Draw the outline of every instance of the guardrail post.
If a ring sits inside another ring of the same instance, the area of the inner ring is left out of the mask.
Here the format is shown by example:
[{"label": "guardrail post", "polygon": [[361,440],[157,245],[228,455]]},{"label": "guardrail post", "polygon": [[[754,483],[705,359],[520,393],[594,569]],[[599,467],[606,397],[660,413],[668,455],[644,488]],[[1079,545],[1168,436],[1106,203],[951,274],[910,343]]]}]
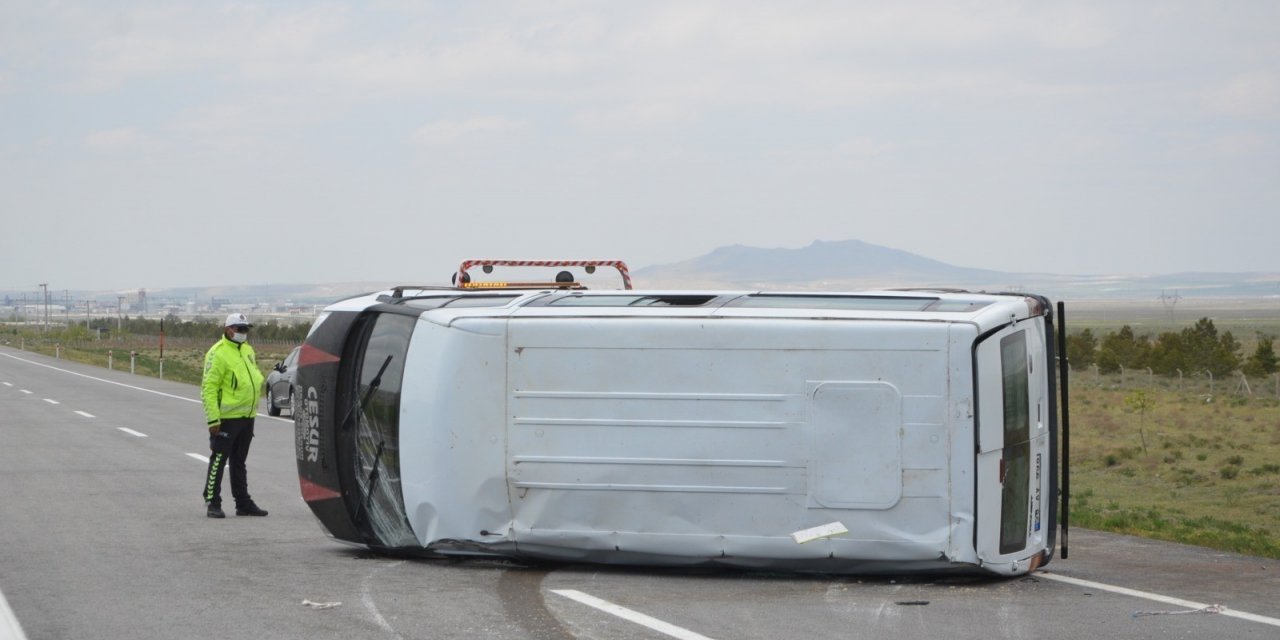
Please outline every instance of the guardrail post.
[{"label": "guardrail post", "polygon": [[108,352],[108,369],[113,371],[113,350],[109,349]]},{"label": "guardrail post", "polygon": [[130,373],[133,374],[135,373],[136,355],[136,351],[132,351],[130,354]]},{"label": "guardrail post", "polygon": [[60,343],[55,343],[55,359],[60,359],[61,346]]},{"label": "guardrail post", "polygon": [[162,357],[159,361],[159,378],[163,381],[164,373],[164,361]]}]

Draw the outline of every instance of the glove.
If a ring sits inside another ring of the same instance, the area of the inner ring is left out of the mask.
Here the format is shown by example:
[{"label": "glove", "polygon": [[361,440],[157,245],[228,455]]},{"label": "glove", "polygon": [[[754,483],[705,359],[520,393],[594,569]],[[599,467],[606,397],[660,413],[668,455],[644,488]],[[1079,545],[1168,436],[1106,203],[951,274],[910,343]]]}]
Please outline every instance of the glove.
[{"label": "glove", "polygon": [[222,453],[226,454],[230,452],[231,440],[229,432],[221,432],[219,426],[210,426],[210,450],[214,453]]}]

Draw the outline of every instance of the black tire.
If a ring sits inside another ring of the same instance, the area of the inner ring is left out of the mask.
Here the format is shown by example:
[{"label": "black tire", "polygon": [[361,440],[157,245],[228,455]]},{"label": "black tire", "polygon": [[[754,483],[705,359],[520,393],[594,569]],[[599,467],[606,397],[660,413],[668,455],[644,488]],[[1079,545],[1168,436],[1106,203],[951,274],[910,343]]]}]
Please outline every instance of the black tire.
[{"label": "black tire", "polygon": [[268,415],[274,417],[280,415],[281,411],[275,404],[274,395],[271,389],[268,389],[267,393],[268,411]]}]

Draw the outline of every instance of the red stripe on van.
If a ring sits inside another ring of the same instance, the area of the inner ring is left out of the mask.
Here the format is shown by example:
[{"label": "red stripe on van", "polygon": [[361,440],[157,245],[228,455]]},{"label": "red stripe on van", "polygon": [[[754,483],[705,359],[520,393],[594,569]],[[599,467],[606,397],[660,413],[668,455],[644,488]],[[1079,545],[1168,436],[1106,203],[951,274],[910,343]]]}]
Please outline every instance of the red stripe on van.
[{"label": "red stripe on van", "polygon": [[339,362],[339,357],[328,353],[310,344],[304,343],[299,354],[299,367],[303,367],[312,365]]},{"label": "red stripe on van", "polygon": [[340,493],[329,488],[315,483],[304,477],[299,478],[302,496],[305,502],[313,502],[341,497]]}]

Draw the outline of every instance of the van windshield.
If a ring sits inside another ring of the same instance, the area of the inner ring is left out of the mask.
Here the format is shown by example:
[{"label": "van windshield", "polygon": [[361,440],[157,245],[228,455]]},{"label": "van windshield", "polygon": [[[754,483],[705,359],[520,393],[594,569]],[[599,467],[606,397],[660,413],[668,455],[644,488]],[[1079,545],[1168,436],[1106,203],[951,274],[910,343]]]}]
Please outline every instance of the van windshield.
[{"label": "van windshield", "polygon": [[395,314],[381,314],[365,326],[366,334],[357,364],[359,375],[351,397],[354,429],[353,458],[358,502],[352,506],[355,521],[378,546],[397,547],[415,544],[416,539],[406,519],[400,484],[399,414],[405,356],[415,322],[413,317]]}]

